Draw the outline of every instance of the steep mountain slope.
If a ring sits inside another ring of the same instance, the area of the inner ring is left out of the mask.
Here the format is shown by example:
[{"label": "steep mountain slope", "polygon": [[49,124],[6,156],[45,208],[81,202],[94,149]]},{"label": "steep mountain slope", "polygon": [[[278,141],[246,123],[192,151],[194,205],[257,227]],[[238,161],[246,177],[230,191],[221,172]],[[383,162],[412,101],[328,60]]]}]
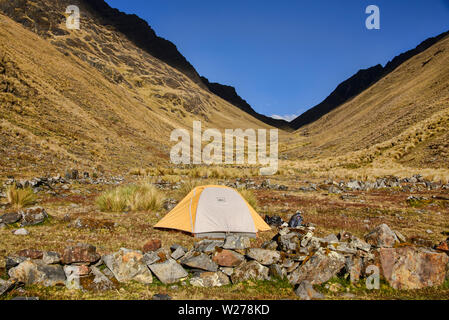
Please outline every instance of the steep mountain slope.
[{"label": "steep mountain slope", "polygon": [[293,129],[298,129],[317,120],[331,111],[367,89],[374,83],[378,81],[383,77],[394,71],[400,65],[416,55],[424,51],[448,35],[449,31],[428,39],[424,41],[415,48],[399,55],[386,64],[385,67],[378,65],[358,72],[350,78],[341,83],[324,101],[305,112],[289,123]]},{"label": "steep mountain slope", "polygon": [[[97,165],[116,170],[168,160],[170,147],[170,132],[177,127],[191,129],[193,120],[202,120],[203,127],[224,128],[269,128],[266,125],[206,90],[183,73],[165,63],[138,47],[123,34],[110,25],[103,25],[101,20],[83,2],[79,4],[82,12],[82,30],[66,30],[65,25],[65,9],[72,1],[54,1],[0,0],[0,11],[9,14],[20,24],[0,13],[0,169],[7,174],[24,174],[28,172],[48,172],[75,165],[81,168],[91,168]],[[15,6],[13,12],[8,11],[12,2]]]},{"label": "steep mountain slope", "polygon": [[318,120],[297,131],[297,144],[290,149],[290,154],[304,158],[320,156],[325,157],[352,154],[355,161],[369,163],[381,158],[389,158],[413,166],[449,168],[448,156],[449,156],[448,134],[449,122],[449,38],[447,34],[443,39],[401,64],[393,71],[352,99],[323,116]]}]

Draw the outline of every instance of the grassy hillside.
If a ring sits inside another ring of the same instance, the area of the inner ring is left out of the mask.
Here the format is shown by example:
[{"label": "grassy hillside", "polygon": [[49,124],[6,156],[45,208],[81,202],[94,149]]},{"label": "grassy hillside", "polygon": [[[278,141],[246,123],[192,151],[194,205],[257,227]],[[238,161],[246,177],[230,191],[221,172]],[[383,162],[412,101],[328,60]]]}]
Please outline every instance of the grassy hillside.
[{"label": "grassy hillside", "polygon": [[296,137],[289,145],[288,152],[291,158],[307,159],[332,157],[335,165],[339,162],[354,163],[354,166],[369,165],[374,163],[383,162],[393,166],[398,165],[426,168],[449,168],[448,156],[449,152],[448,138],[449,116],[449,36],[402,64],[395,70],[363,92],[313,123],[300,129],[295,133]]},{"label": "grassy hillside", "polygon": [[4,174],[20,175],[29,172],[48,172],[75,165],[81,168],[92,168],[100,165],[105,168],[120,169],[167,161],[169,156],[171,130],[175,128],[192,128],[192,120],[202,120],[203,127],[224,128],[268,128],[263,123],[200,87],[188,77],[135,46],[120,33],[98,23],[93,15],[85,14],[81,30],[59,32],[65,28],[65,19],[61,20],[59,25],[54,25],[42,36],[30,31],[4,15],[0,15],[0,102],[0,128],[0,167]]}]

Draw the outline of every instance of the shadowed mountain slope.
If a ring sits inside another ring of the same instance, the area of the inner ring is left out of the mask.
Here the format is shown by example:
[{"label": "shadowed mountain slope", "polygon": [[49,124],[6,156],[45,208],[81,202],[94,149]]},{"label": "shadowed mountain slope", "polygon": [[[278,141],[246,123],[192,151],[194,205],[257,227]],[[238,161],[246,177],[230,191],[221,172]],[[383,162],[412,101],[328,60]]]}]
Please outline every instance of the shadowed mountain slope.
[{"label": "shadowed mountain slope", "polygon": [[[321,117],[317,120],[297,130],[296,146],[290,145],[290,155],[301,158],[333,157],[352,153],[354,162],[368,164],[379,159],[391,159],[404,164],[422,167],[440,167],[449,168],[448,158],[449,154],[449,79],[449,35],[446,34],[431,46],[426,45],[419,47],[413,56],[400,64],[398,58],[386,66],[394,70],[359,94]],[[405,58],[412,54],[405,54]]]},{"label": "shadowed mountain slope", "polygon": [[448,35],[449,31],[428,39],[424,41],[414,49],[408,51],[399,55],[389,62],[383,67],[379,65],[359,71],[355,75],[341,83],[323,102],[305,112],[289,123],[291,126],[295,130],[313,122],[349,100],[365,90],[385,76],[393,71],[404,62],[427,49]]}]

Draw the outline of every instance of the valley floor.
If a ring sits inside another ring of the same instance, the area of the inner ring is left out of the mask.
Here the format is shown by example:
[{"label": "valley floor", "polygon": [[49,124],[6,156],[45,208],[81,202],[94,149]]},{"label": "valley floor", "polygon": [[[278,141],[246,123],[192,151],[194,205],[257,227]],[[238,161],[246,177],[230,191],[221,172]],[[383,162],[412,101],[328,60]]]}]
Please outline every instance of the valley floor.
[{"label": "valley floor", "polygon": [[[230,177],[195,177],[162,170],[159,175],[142,176],[140,172],[127,173],[123,177],[69,179],[64,183],[37,187],[37,205],[44,207],[50,217],[47,221],[38,225],[25,227],[29,234],[24,236],[12,234],[20,227],[16,224],[0,227],[0,278],[7,279],[4,262],[8,255],[23,249],[35,249],[45,251],[62,251],[65,247],[79,243],[87,243],[95,246],[99,254],[113,253],[122,248],[141,250],[148,239],[160,239],[164,248],[176,243],[185,247],[190,247],[199,240],[179,232],[153,229],[153,225],[169,211],[170,205],[183,198],[180,190],[194,178],[196,184],[223,184],[252,190],[257,200],[258,211],[261,217],[278,215],[286,222],[298,210],[302,211],[305,222],[316,226],[315,234],[321,237],[346,231],[362,239],[364,235],[377,226],[384,223],[405,236],[408,242],[418,245],[434,246],[445,240],[449,234],[449,185],[428,182],[419,177],[401,181],[392,187],[388,186],[392,179],[385,179],[387,185],[367,190],[356,190],[348,187],[349,180],[342,181],[311,177],[297,172],[293,175],[284,173],[270,177],[249,176],[245,178]],[[45,299],[150,299],[156,294],[167,294],[174,299],[296,299],[293,286],[287,280],[267,281],[248,281],[216,288],[201,288],[190,286],[188,282],[166,285],[156,279],[151,285],[145,285],[134,282],[117,284],[116,289],[100,292],[69,290],[64,287],[44,287],[33,285],[16,287],[0,298],[9,299],[19,296],[31,296]],[[143,180],[149,181],[158,187],[165,198],[170,199],[160,210],[153,212],[130,211],[126,212],[102,212],[96,204],[96,199],[102,192],[120,184],[135,183]],[[394,290],[383,280],[380,290],[367,290],[363,280],[353,285],[347,279],[332,279],[327,283],[314,288],[330,299],[449,299],[449,284],[447,280],[442,287],[413,290]],[[251,244],[256,247],[269,240],[279,231],[273,226],[271,231],[262,233]],[[12,211],[6,199],[0,197],[0,215]],[[4,177],[2,193],[11,181]],[[362,189],[365,182],[357,181]]]}]

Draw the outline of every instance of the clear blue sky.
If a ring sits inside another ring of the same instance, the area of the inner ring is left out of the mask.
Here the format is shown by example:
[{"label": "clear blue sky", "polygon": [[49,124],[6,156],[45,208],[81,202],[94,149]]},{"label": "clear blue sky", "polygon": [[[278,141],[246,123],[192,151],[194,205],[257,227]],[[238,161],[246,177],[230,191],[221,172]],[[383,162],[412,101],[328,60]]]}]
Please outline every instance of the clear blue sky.
[{"label": "clear blue sky", "polygon": [[[373,66],[379,63],[383,65],[400,53],[413,48],[427,38],[449,30],[449,0],[369,0],[326,0],[306,1],[214,0],[106,0],[111,6],[128,13],[134,13],[146,20],[160,36],[173,42],[199,73],[211,81],[234,86],[239,94],[251,104],[256,111],[268,115],[298,115],[320,102],[341,82],[361,69]],[[366,15],[365,8],[372,3],[380,8],[380,30],[367,30],[365,26]]]}]

